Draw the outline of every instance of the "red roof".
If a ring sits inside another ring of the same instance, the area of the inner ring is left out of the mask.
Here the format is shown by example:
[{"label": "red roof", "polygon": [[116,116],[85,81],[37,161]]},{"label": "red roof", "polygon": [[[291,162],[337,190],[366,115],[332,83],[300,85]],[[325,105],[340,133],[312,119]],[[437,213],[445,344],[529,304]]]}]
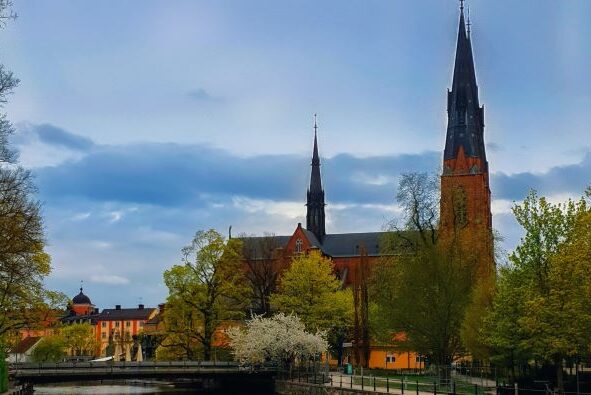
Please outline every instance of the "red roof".
[{"label": "red roof", "polygon": [[41,337],[28,337],[24,339],[11,351],[14,353],[22,354],[25,353],[39,341],[41,340]]}]

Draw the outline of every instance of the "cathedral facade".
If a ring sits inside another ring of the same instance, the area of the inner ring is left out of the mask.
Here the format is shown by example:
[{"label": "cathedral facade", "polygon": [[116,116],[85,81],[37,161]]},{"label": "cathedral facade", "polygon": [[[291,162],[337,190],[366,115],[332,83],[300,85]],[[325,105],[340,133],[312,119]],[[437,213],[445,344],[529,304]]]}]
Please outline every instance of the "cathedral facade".
[{"label": "cathedral facade", "polygon": [[[441,244],[450,246],[455,243],[477,255],[478,271],[487,274],[494,272],[491,202],[491,194],[489,184],[489,171],[484,142],[484,107],[480,105],[469,26],[466,22],[462,5],[460,15],[452,88],[448,90],[447,103],[448,122],[443,157],[443,171],[441,175],[440,218],[438,233]],[[275,254],[266,257],[255,248],[247,257],[254,266],[257,260],[272,259],[280,265],[288,265],[293,256],[316,249],[332,260],[335,273],[341,280],[344,287],[359,287],[360,266],[370,268],[382,255],[381,244],[387,232],[375,232],[330,234],[326,232],[325,193],[322,185],[321,168],[317,138],[317,127],[315,119],[310,182],[306,195],[306,225],[297,224],[293,233],[285,236],[274,236]],[[411,353],[397,353],[394,347],[386,345],[371,345],[368,367],[393,369],[420,368],[422,361],[418,355]],[[248,238],[250,242],[258,238]]]}]

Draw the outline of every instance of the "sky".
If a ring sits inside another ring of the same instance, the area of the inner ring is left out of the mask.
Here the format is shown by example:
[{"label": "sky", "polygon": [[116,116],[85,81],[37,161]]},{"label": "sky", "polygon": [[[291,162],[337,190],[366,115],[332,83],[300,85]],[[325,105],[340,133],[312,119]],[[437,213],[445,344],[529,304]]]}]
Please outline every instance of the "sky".
[{"label": "sky", "polygon": [[[14,0],[18,18],[0,31],[0,61],[22,80],[5,109],[17,129],[11,143],[20,151],[20,162],[33,171],[43,209],[48,245],[54,267],[46,285],[74,297],[82,279],[85,292],[99,308],[142,303],[153,307],[167,298],[161,272],[180,262],[180,249],[189,243],[196,230],[214,228],[226,235],[231,225],[233,234],[291,234],[298,222],[305,222],[305,198],[313,139],[313,113],[318,113],[320,150],[327,203],[327,232],[379,231],[400,214],[395,198],[399,174],[412,171],[437,172],[441,164],[446,128],[446,92],[451,83],[460,5],[454,0],[255,0],[199,1],[105,0],[101,2]],[[509,252],[519,241],[521,232],[509,209],[533,188],[555,201],[580,196],[591,181],[591,25],[586,23],[591,11],[589,0],[469,0],[473,43],[481,103],[485,104],[485,137],[490,168],[494,227],[504,236],[503,247]]]}]

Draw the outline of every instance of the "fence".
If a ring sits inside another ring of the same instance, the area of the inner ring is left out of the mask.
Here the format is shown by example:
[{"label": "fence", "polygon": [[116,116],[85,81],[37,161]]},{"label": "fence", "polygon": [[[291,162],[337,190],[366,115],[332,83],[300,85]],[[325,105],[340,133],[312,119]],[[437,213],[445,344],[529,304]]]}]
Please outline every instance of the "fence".
[{"label": "fence", "polygon": [[[352,389],[380,393],[388,393],[404,395],[435,395],[439,394],[454,395],[553,395],[558,393],[551,388],[547,382],[537,382],[537,386],[521,387],[517,384],[510,385],[490,379],[491,375],[473,368],[472,371],[456,369],[445,371],[398,372],[372,371],[368,374],[357,374],[349,375],[338,372],[330,372],[327,367],[317,363],[298,367],[280,374],[280,378],[302,383],[321,384],[328,387],[346,389]],[[565,391],[560,395],[591,395],[591,392],[577,391]]]}]

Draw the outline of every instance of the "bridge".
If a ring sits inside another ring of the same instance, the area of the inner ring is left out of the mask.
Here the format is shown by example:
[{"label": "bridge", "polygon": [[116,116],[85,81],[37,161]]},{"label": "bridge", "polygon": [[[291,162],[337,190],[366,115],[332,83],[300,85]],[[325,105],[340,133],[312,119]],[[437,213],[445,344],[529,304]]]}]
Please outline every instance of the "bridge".
[{"label": "bridge", "polygon": [[[29,363],[13,364],[10,369],[10,376],[19,383],[35,384],[80,381],[122,380],[131,379],[138,380],[145,379],[174,380],[178,379],[211,380],[218,382],[224,382],[231,381],[235,383],[260,382],[266,382],[271,383],[278,370],[275,366],[262,366],[256,369],[241,367],[237,362],[189,361],[159,362],[122,362],[103,361],[99,362],[49,363]],[[224,380],[229,378],[233,380]]]}]

